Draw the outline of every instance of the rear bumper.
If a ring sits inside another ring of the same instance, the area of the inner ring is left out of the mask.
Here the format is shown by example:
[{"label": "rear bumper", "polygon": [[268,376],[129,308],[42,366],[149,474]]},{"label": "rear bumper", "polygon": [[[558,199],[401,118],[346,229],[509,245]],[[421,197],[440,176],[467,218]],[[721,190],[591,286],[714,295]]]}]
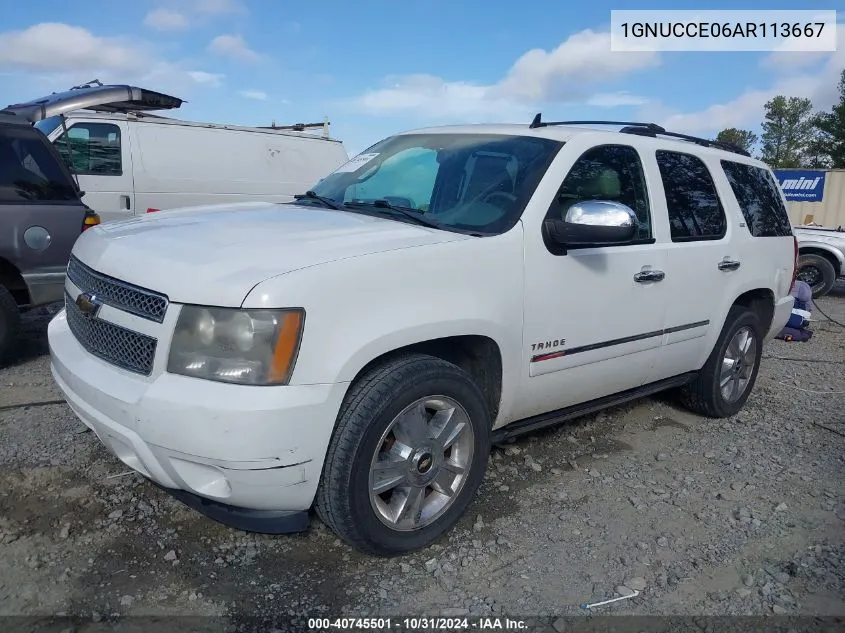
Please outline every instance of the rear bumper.
[{"label": "rear bumper", "polygon": [[30,306],[35,307],[62,301],[64,297],[64,289],[66,272],[64,266],[59,270],[54,270],[43,272],[23,274],[24,281],[27,287],[30,299]]},{"label": "rear bumper", "polygon": [[773,339],[785,326],[790,318],[794,303],[794,297],[790,296],[781,298],[775,305],[773,317],[771,325],[764,339],[766,341]]}]

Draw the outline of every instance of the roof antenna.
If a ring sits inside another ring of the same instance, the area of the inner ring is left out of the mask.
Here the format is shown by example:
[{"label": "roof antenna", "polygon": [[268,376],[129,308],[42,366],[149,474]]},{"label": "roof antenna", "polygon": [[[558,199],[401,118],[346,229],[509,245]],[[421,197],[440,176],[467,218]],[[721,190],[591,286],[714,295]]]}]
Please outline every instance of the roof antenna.
[{"label": "roof antenna", "polygon": [[537,128],[542,126],[541,115],[541,113],[537,113],[533,119],[529,127],[531,129]]}]

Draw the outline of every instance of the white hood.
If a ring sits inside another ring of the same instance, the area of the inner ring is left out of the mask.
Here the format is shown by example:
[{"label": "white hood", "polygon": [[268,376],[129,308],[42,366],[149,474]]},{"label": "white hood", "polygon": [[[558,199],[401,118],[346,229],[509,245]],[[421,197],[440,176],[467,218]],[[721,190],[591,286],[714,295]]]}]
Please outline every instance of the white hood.
[{"label": "white hood", "polygon": [[74,247],[74,255],[95,271],[165,294],[174,302],[238,307],[252,288],[266,279],[300,269],[337,260],[380,252],[469,238],[462,235],[377,217],[310,206],[258,203],[244,203],[173,210],[97,226],[82,234]]}]

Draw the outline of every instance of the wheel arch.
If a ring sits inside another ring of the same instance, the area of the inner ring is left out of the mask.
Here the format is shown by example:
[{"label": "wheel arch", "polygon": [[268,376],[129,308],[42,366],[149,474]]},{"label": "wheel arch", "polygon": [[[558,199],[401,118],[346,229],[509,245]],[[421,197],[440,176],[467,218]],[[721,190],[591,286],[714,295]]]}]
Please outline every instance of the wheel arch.
[{"label": "wheel arch", "polygon": [[771,289],[767,288],[756,288],[744,292],[737,297],[731,305],[731,307],[738,306],[744,306],[756,314],[763,328],[764,337],[771,327],[774,316],[775,308],[775,296]]},{"label": "wheel arch", "polygon": [[426,354],[449,362],[459,367],[471,376],[483,393],[491,413],[491,418],[494,422],[502,409],[503,383],[503,361],[501,348],[498,342],[490,336],[477,334],[458,334],[434,338],[427,338],[390,347],[368,358],[355,372],[348,389],[352,388],[359,379],[375,367],[383,364],[403,355],[416,354]]},{"label": "wheel arch", "polygon": [[23,307],[31,304],[31,299],[28,287],[21,273],[16,266],[7,259],[0,257],[0,285],[5,286],[7,290],[11,293],[19,307]]},{"label": "wheel arch", "polygon": [[845,275],[845,257],[836,249],[830,246],[824,244],[814,243],[808,244],[803,247],[799,241],[799,256],[804,255],[817,255],[823,257],[830,262],[833,266],[837,276]]}]

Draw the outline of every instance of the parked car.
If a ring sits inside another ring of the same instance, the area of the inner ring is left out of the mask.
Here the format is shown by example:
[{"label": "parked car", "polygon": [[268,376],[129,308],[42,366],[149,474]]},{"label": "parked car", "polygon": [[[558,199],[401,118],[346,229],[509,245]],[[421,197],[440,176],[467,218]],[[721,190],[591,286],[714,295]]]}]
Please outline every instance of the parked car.
[{"label": "parked car", "polygon": [[742,152],[704,139],[682,140],[652,124],[627,124],[619,131],[541,121],[539,115],[531,125],[454,126],[413,131],[384,139],[336,170],[292,204],[255,206],[234,212],[199,209],[148,216],[93,229],[77,241],[69,268],[65,308],[48,325],[54,378],[75,412],[123,462],[211,517],[251,530],[279,532],[305,530],[310,507],[341,537],[362,551],[388,556],[426,546],[451,528],[467,509],[484,475],[492,443],[663,390],[676,388],[689,409],[714,419],[734,415],[743,407],[756,381],[763,343],[780,331],[790,316],[797,250],[782,194],[768,166]]},{"label": "parked car", "polygon": [[14,114],[0,110],[0,361],[5,360],[18,340],[21,311],[63,300],[65,271],[73,244],[83,231],[99,223],[99,217],[81,201],[81,193],[68,170],[53,147],[40,132]]},{"label": "parked car", "polygon": [[835,229],[811,225],[802,225],[794,228],[794,233],[798,241],[799,250],[798,269],[798,279],[807,283],[813,289],[813,297],[817,298],[828,294],[836,282],[837,278],[845,278],[845,231],[842,226]]},{"label": "parked car", "polygon": [[341,141],[306,132],[305,125],[263,128],[193,122],[164,117],[154,112],[179,108],[183,100],[161,93],[128,85],[87,85],[7,108],[34,123],[59,149],[65,160],[77,175],[82,189],[86,192],[84,201],[106,221],[129,218],[146,212],[185,206],[251,201],[290,202],[293,197],[349,159]]}]

